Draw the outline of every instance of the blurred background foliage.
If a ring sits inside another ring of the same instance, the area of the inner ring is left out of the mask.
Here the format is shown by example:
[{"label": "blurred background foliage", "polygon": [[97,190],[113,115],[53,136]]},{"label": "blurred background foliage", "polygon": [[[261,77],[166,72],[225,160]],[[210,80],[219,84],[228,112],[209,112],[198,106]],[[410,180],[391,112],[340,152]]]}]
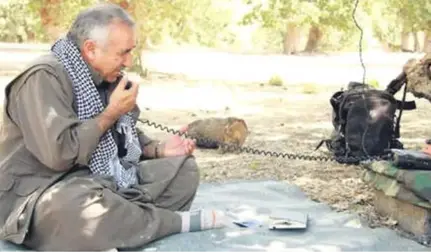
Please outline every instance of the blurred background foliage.
[{"label": "blurred background foliage", "polygon": [[[0,5],[0,41],[9,42],[19,42],[50,43],[65,32],[78,12],[91,5],[100,2],[111,2],[121,5],[133,15],[139,27],[139,47],[136,54],[145,49],[152,50],[180,47],[202,47],[233,52],[250,53],[270,53],[293,54],[357,50],[359,31],[355,25],[352,15],[354,0],[104,0],[1,0]],[[363,45],[365,49],[377,47],[392,51],[431,52],[431,0],[360,0],[356,15],[356,18],[364,31]],[[136,57],[136,66],[141,66],[140,57]]]}]

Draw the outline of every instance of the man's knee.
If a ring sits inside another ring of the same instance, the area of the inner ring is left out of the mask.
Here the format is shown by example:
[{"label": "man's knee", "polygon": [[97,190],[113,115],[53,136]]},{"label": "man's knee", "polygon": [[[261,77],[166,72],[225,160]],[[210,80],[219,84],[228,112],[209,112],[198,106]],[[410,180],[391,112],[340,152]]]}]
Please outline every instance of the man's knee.
[{"label": "man's knee", "polygon": [[187,176],[187,180],[189,185],[190,193],[194,195],[199,185],[200,181],[200,177],[199,168],[196,161],[194,157],[190,157],[188,158],[187,158],[183,165],[182,169],[181,169],[184,175]]},{"label": "man's knee", "polygon": [[[40,197],[35,207],[31,228],[25,243],[30,248],[38,250],[54,250],[61,249],[60,246],[71,246],[71,243],[74,243],[81,248],[89,243],[86,238],[86,231],[83,227],[85,226],[84,219],[80,216],[83,211],[79,202],[83,195],[84,190],[76,191],[66,183],[60,182],[49,189]],[[74,234],[66,236],[70,232]],[[53,237],[54,233],[56,237]]]},{"label": "man's knee", "polygon": [[72,250],[79,249],[98,249],[103,248],[104,244],[100,241],[93,240],[101,231],[98,226],[105,221],[110,214],[109,205],[105,205],[102,186],[98,188],[94,187],[95,183],[92,183],[87,180],[82,180],[80,186],[76,183],[67,183],[61,182],[55,185],[44,193],[37,202],[33,218],[33,221],[26,245],[37,250],[53,250],[71,248]]}]

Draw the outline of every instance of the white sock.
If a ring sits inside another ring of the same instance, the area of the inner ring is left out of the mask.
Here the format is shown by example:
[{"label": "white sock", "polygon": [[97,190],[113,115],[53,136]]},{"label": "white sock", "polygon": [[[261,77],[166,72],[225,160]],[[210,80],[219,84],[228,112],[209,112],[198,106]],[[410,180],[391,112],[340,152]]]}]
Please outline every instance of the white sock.
[{"label": "white sock", "polygon": [[182,227],[181,232],[193,232],[205,230],[210,229],[221,228],[225,226],[225,218],[224,212],[216,210],[208,209],[199,209],[197,210],[188,211],[182,212],[176,212],[181,216],[182,220]]}]

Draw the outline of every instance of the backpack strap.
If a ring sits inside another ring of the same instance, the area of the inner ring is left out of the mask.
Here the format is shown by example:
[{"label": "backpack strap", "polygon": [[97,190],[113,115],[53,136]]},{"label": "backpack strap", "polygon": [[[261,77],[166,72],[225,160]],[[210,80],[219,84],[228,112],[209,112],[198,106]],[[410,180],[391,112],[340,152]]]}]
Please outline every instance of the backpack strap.
[{"label": "backpack strap", "polygon": [[395,95],[407,81],[407,75],[403,72],[400,74],[387,85],[386,90],[386,91],[392,95]]},{"label": "backpack strap", "polygon": [[340,96],[345,92],[343,91],[338,91],[336,92],[332,95],[332,96],[330,100],[330,103],[333,108],[334,109],[338,109],[339,104],[339,100]]},{"label": "backpack strap", "polygon": [[340,99],[342,95],[343,95],[345,91],[337,91],[337,92],[333,94],[330,100],[330,103],[335,113],[333,120],[335,121],[339,121],[340,119],[339,110],[341,101]]},{"label": "backpack strap", "polygon": [[386,88],[386,91],[392,95],[394,95],[402,88],[403,84],[405,87],[402,101],[396,99],[397,107],[400,111],[403,110],[412,110],[416,109],[416,105],[415,101],[405,101],[406,92],[407,80],[407,75],[403,72],[400,74],[394,79],[390,82]]},{"label": "backpack strap", "polygon": [[327,144],[330,140],[331,139],[324,139],[320,141],[315,148],[315,152],[317,150],[325,143]]},{"label": "backpack strap", "polygon": [[[340,111],[340,106],[343,101],[344,101],[344,97],[343,96],[346,91],[344,90],[343,90],[335,92],[330,99],[330,103],[333,109],[333,115],[332,122],[335,128],[335,124],[340,125],[342,125],[346,121],[341,118]],[[331,150],[330,145],[331,139],[322,139],[317,145],[315,149],[315,151],[319,149],[323,144],[326,144],[327,148]],[[339,126],[336,130],[338,131],[340,130]]]},{"label": "backpack strap", "polygon": [[[400,109],[399,114],[396,122],[395,129],[395,138],[399,138],[400,136],[400,122],[403,110],[404,110],[406,94],[407,92],[407,79],[405,82],[403,96],[400,106],[399,111]],[[397,104],[398,106],[398,102],[397,100]],[[414,104],[414,101],[413,102]]]},{"label": "backpack strap", "polygon": [[415,101],[404,101],[396,100],[397,106],[398,109],[401,110],[412,110],[416,109],[416,105]]}]

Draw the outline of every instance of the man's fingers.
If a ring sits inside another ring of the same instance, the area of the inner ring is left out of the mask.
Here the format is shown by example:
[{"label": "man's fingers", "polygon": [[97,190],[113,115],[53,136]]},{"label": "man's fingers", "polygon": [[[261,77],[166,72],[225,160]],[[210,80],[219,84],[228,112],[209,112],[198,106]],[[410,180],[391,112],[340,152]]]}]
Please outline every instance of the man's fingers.
[{"label": "man's fingers", "polygon": [[191,154],[193,152],[193,148],[189,143],[187,146],[187,154]]},{"label": "man's fingers", "polygon": [[196,147],[196,140],[192,139],[194,140],[191,140],[189,141],[191,146],[194,148]]},{"label": "man's fingers", "polygon": [[137,95],[139,87],[139,85],[132,81],[128,79],[128,77],[124,75],[120,81],[117,86],[117,88],[119,88],[123,90],[128,90],[132,93],[136,95]]},{"label": "man's fingers", "polygon": [[184,154],[190,154],[191,152],[191,147],[189,139],[184,139],[182,142],[182,147]]},{"label": "man's fingers", "polygon": [[130,89],[133,93],[137,94],[139,89],[139,85],[138,84],[134,82],[130,82],[132,86],[131,85]]},{"label": "man's fingers", "polygon": [[126,75],[123,75],[121,79],[117,86],[117,88],[122,88],[124,89],[128,81],[128,79]]},{"label": "man's fingers", "polygon": [[195,141],[193,140],[189,140],[188,143],[187,147],[188,145],[189,154],[191,154],[195,149]]},{"label": "man's fingers", "polygon": [[191,140],[190,143],[191,148],[192,146],[192,150],[193,152],[196,148],[196,140]]},{"label": "man's fingers", "polygon": [[195,145],[195,141],[191,139],[187,139],[187,144],[190,146],[194,146]]},{"label": "man's fingers", "polygon": [[184,133],[187,132],[188,128],[188,125],[184,125],[186,126],[182,126],[179,130],[180,133]]}]

